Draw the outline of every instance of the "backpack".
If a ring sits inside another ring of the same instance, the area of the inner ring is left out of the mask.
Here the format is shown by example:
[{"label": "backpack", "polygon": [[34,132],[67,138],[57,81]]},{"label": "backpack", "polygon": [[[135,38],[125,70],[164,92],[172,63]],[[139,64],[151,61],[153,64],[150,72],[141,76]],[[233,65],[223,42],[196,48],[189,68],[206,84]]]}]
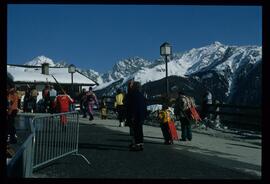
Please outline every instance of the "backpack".
[{"label": "backpack", "polygon": [[185,111],[189,109],[192,105],[190,98],[186,96],[182,95],[181,99],[180,100],[180,106],[183,112],[184,111]]},{"label": "backpack", "polygon": [[159,113],[159,118],[162,123],[167,123],[171,121],[170,112],[167,110],[161,110]]},{"label": "backpack", "polygon": [[195,105],[194,100],[190,97],[184,96],[183,100],[184,98],[186,102],[184,109],[183,107],[184,111],[184,113],[186,117],[190,120],[197,121],[195,122],[201,121],[201,119],[195,107]]}]

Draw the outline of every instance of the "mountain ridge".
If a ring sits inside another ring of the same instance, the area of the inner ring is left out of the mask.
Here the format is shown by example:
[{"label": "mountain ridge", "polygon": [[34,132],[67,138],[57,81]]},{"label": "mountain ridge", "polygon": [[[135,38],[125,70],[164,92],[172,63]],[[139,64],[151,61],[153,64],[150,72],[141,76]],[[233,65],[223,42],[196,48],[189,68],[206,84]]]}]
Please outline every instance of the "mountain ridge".
[{"label": "mountain ridge", "polygon": [[[227,102],[231,99],[236,99],[232,96],[238,91],[237,86],[242,83],[245,83],[245,76],[252,76],[248,74],[254,70],[253,75],[257,76],[256,82],[261,81],[260,69],[262,60],[262,47],[260,46],[249,45],[245,46],[225,45],[219,42],[213,42],[215,43],[198,48],[194,48],[181,53],[174,53],[171,57],[168,63],[168,76],[177,76],[185,78],[195,77],[208,89],[215,93],[216,90],[223,95],[218,94],[217,96],[220,96],[219,100],[223,102]],[[160,57],[153,61],[149,61],[137,56],[121,60],[114,65],[111,70],[105,73],[101,74],[91,69],[77,69],[96,81],[100,84],[95,90],[101,90],[113,84],[117,84],[118,87],[123,87],[129,79],[133,78],[134,79],[141,82],[143,85],[150,82],[159,80],[165,77],[165,63],[161,57]],[[106,95],[112,95],[116,92],[112,87],[112,91],[106,90]],[[46,62],[52,62],[48,58]],[[217,90],[214,88],[221,88],[222,90]],[[54,64],[60,66],[60,63]]]}]

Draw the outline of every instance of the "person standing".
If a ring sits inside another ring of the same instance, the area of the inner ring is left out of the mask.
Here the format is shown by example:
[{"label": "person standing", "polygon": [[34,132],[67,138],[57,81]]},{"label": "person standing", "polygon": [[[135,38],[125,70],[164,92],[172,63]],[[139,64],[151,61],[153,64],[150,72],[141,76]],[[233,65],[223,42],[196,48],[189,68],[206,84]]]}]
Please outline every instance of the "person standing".
[{"label": "person standing", "polygon": [[50,113],[54,113],[55,112],[54,105],[55,107],[54,102],[57,95],[57,91],[55,90],[53,85],[51,85],[50,88],[49,94],[50,102],[49,111]]},{"label": "person standing", "polygon": [[17,93],[19,98],[18,103],[18,111],[21,111],[22,109],[21,104],[21,100],[23,95],[23,91],[17,89]]},{"label": "person standing", "polygon": [[143,123],[146,118],[147,111],[146,104],[146,100],[144,96],[141,92],[141,86],[139,82],[135,81],[134,81],[132,85],[130,93],[127,99],[127,115],[130,121],[130,126],[132,127],[134,134],[134,144],[130,145],[130,151],[142,151],[144,147],[143,134]]},{"label": "person standing", "polygon": [[86,92],[86,102],[87,112],[89,115],[89,119],[91,122],[94,118],[93,113],[93,109],[94,105],[98,106],[98,102],[97,98],[95,94],[92,90],[92,87],[89,87],[89,91]]},{"label": "person standing", "polygon": [[105,97],[102,97],[101,101],[100,106],[101,119],[107,119],[107,107]]},{"label": "person standing", "polygon": [[[69,112],[69,108],[70,104],[74,103],[74,100],[68,95],[63,91],[61,91],[60,90],[59,95],[57,95],[54,102],[56,110],[60,113]],[[67,120],[66,115],[61,115],[60,118],[60,122],[62,125],[66,125],[67,124]]]},{"label": "person standing", "polygon": [[30,104],[31,93],[30,86],[28,85],[27,84],[27,88],[26,88],[23,100],[23,112],[29,112],[32,110],[30,109],[31,103]]},{"label": "person standing", "polygon": [[31,101],[30,99],[32,106],[32,111],[35,113],[37,110],[37,97],[39,93],[38,92],[35,85],[34,87],[33,85],[31,92]]},{"label": "person standing", "polygon": [[50,95],[49,97],[50,85],[49,87],[48,83],[42,91],[42,97],[44,101],[44,106],[45,112],[48,112],[48,110],[50,106]]},{"label": "person standing", "polygon": [[129,128],[129,133],[132,139],[131,140],[131,144],[128,146],[130,147],[135,144],[134,135],[134,131],[132,125],[131,127],[132,117],[130,111],[128,110],[131,105],[132,91],[132,89],[134,81],[132,80],[131,80],[128,82],[127,93],[124,97],[125,116],[126,120],[126,124]]},{"label": "person standing", "polygon": [[115,98],[115,103],[114,105],[117,111],[119,123],[119,127],[124,127],[124,125],[125,113],[124,115],[125,110],[123,101],[124,99],[124,95],[120,89],[117,89],[117,94]]},{"label": "person standing", "polygon": [[176,100],[174,112],[176,115],[177,119],[179,119],[181,124],[181,137],[180,141],[185,141],[187,140],[191,141],[192,140],[191,121],[191,115],[189,111],[189,109],[191,106],[192,101],[191,103],[190,97],[186,96],[183,92],[178,92],[178,97]]},{"label": "person standing", "polygon": [[7,109],[7,124],[8,128],[7,129],[8,137],[7,141],[9,144],[13,144],[17,143],[16,134],[15,122],[15,118],[17,115],[18,109],[18,105],[19,97],[17,93],[14,85],[12,85],[7,87],[7,100],[8,104]]},{"label": "person standing", "polygon": [[208,89],[203,96],[203,98],[201,110],[201,115],[202,119],[210,119],[209,112],[208,114],[209,109],[212,104],[212,94]]},{"label": "person standing", "polygon": [[168,110],[168,106],[164,104],[161,111],[160,110],[158,116],[159,114],[160,125],[164,139],[165,140],[164,144],[168,145],[173,144],[173,140],[171,135],[170,132],[169,127],[169,123],[171,120],[170,115],[170,111]]},{"label": "person standing", "polygon": [[87,110],[86,112],[87,107],[86,109],[87,104],[86,106],[85,102],[86,104],[86,90],[87,89],[83,88],[81,93],[79,94],[80,106],[80,110],[83,115],[84,118],[88,117],[86,115]]}]

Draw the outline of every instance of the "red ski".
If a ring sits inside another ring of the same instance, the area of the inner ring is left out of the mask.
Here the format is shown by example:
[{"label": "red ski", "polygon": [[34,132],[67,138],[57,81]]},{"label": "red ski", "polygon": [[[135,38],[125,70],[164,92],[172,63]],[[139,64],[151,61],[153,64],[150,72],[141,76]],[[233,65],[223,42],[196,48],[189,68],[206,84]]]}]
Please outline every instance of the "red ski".
[{"label": "red ski", "polygon": [[179,138],[175,125],[173,121],[171,121],[168,123],[169,127],[169,132],[173,140],[179,140]]}]

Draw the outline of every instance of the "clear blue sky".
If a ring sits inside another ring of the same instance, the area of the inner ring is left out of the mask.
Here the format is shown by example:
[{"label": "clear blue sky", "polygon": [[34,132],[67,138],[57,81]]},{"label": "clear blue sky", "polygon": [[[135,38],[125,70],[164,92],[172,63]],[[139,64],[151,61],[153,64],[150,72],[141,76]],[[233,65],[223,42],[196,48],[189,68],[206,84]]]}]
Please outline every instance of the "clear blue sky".
[{"label": "clear blue sky", "polygon": [[233,45],[262,45],[262,8],[259,6],[203,6],[163,5],[39,5],[14,5],[8,5],[7,44],[8,53],[7,64],[22,64],[40,55],[48,57],[55,61],[63,60],[70,64],[72,63],[81,68],[90,68],[102,73],[110,70],[115,63],[122,59],[130,57],[137,56],[150,60],[158,59],[159,55],[159,47],[163,42],[168,41],[172,46],[174,52],[179,52],[208,45],[215,41],[219,41],[224,44]]}]

